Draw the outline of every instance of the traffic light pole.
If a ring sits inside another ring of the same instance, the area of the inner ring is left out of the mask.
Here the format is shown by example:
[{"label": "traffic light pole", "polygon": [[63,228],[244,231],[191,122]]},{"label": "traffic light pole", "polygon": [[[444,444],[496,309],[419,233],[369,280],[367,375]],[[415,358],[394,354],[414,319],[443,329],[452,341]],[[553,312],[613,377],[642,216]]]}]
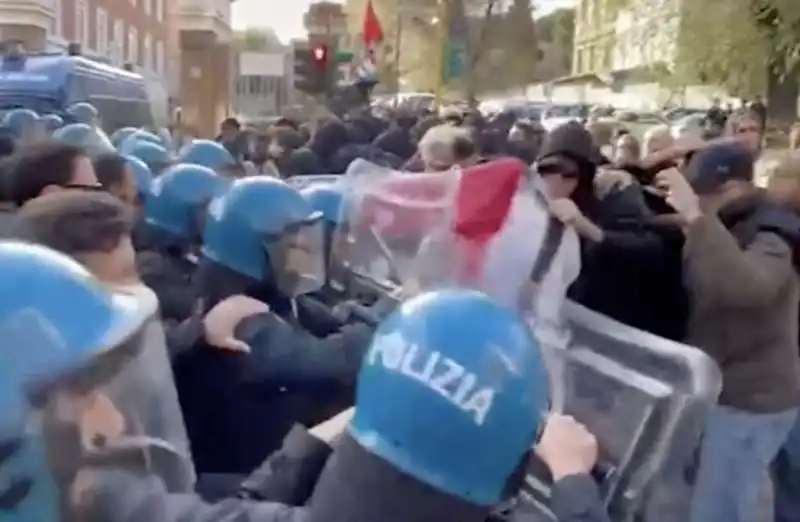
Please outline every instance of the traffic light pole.
[{"label": "traffic light pole", "polygon": [[442,107],[445,81],[445,66],[447,57],[448,47],[447,42],[449,37],[450,19],[450,15],[449,0],[440,0],[438,7],[439,11],[438,15],[439,19],[438,29],[439,35],[438,39],[441,43],[439,48],[437,70],[438,73],[437,78],[435,92],[435,103],[437,108]]}]

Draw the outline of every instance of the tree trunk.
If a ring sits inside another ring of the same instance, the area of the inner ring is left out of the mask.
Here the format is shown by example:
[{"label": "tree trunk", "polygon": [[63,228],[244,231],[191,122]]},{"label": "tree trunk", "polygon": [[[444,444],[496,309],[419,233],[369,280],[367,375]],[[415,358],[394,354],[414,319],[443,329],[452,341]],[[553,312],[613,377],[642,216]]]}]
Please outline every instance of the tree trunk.
[{"label": "tree trunk", "polygon": [[[466,49],[466,57],[465,70],[463,71],[464,79],[464,88],[466,101],[470,109],[476,109],[478,105],[478,100],[476,94],[475,76],[475,71],[485,51],[490,29],[489,24],[498,0],[487,0],[481,27],[477,41],[472,42],[468,35],[465,39]],[[463,17],[467,16],[464,10],[463,0],[457,0],[459,9],[457,14]]]},{"label": "tree trunk", "polygon": [[768,119],[773,122],[781,126],[794,123],[797,117],[797,112],[798,96],[800,96],[800,82],[798,82],[798,75],[796,70],[782,76],[777,74],[771,68],[767,73],[767,94],[766,98],[768,111]]}]

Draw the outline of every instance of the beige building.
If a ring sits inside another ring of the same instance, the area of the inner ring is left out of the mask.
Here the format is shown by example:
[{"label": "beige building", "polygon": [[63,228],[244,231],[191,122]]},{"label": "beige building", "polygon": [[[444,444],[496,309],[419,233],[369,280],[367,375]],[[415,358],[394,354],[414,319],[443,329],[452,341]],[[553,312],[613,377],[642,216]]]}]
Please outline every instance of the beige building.
[{"label": "beige building", "polygon": [[616,11],[610,5],[609,0],[579,0],[576,7],[573,65],[573,75],[579,75],[591,73],[599,74],[608,73],[612,70],[615,47]]},{"label": "beige building", "polygon": [[684,13],[680,0],[632,0],[625,5],[624,9],[611,7],[610,3],[617,0],[580,0],[576,9],[573,71],[575,75],[590,73],[605,75],[613,71],[624,71],[659,64],[671,64],[675,59],[681,19]]},{"label": "beige building", "polygon": [[[232,46],[231,9],[231,0],[173,0],[176,4],[176,25],[179,31],[179,43],[181,59],[180,74],[181,96],[181,123],[200,137],[212,137],[216,135],[221,121],[230,114],[230,99],[233,80],[234,54]],[[108,0],[120,2],[126,0]]]}]

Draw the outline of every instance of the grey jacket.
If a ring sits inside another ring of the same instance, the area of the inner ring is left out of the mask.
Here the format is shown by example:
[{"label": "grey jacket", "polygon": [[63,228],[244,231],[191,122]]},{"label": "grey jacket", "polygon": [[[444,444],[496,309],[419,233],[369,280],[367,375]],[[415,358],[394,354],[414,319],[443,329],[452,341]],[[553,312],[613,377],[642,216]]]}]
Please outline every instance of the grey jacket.
[{"label": "grey jacket", "polygon": [[[768,230],[744,231],[750,224],[743,222],[728,230],[715,215],[706,215],[687,227],[684,251],[684,284],[690,296],[690,313],[687,342],[703,350],[716,360],[723,372],[723,389],[720,399],[721,404],[752,412],[777,412],[796,407],[800,401],[800,360],[797,355],[799,286],[790,246],[781,236]],[[740,246],[742,235],[747,236],[744,247]]]}]

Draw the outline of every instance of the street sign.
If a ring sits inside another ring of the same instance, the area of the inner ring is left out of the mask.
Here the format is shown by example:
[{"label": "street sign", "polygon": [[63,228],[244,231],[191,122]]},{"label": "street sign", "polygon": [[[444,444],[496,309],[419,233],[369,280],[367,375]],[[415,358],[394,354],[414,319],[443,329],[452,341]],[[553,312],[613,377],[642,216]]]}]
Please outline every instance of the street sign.
[{"label": "street sign", "polygon": [[463,76],[467,56],[466,47],[463,41],[455,40],[450,40],[445,43],[445,58],[443,66],[443,75],[446,82]]},{"label": "street sign", "polygon": [[343,51],[336,51],[334,54],[334,62],[338,63],[342,63],[349,62],[353,60],[355,56],[353,52]]}]

